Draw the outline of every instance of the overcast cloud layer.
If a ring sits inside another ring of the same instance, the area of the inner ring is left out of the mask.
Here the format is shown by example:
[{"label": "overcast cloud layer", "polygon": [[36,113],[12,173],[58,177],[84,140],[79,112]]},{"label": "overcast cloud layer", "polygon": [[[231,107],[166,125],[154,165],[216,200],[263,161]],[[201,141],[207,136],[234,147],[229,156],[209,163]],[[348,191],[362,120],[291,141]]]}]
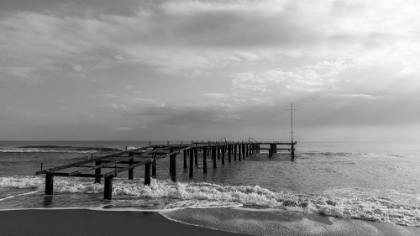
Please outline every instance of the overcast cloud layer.
[{"label": "overcast cloud layer", "polygon": [[22,0],[7,1],[0,8],[0,140],[60,139],[83,140],[107,139],[112,140],[190,140],[194,139],[215,140],[222,138],[247,140],[249,136],[261,140],[288,140],[290,116],[287,110],[292,102],[299,110],[294,115],[297,140],[362,141],[420,141],[416,131],[420,129],[420,85],[419,74],[420,2],[414,0],[400,1],[329,0],[203,1],[118,1],[63,1],[37,0],[30,4]]}]

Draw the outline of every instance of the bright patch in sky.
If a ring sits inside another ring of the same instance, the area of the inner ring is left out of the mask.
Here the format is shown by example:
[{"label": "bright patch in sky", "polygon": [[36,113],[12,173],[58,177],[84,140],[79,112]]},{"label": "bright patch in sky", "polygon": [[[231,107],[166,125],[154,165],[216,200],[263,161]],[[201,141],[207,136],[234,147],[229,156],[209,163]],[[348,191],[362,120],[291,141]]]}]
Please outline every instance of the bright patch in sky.
[{"label": "bright patch in sky", "polygon": [[295,139],[304,141],[420,141],[416,131],[420,128],[419,96],[420,92],[419,70],[420,2],[415,0],[399,1],[330,0],[194,1],[154,1],[130,0],[114,1],[76,0],[70,1],[32,0],[3,0],[0,9],[0,140],[7,140],[218,140],[224,137],[231,140],[246,140],[250,137],[259,140],[289,140],[290,116],[287,110],[292,102],[300,110],[295,113]]}]

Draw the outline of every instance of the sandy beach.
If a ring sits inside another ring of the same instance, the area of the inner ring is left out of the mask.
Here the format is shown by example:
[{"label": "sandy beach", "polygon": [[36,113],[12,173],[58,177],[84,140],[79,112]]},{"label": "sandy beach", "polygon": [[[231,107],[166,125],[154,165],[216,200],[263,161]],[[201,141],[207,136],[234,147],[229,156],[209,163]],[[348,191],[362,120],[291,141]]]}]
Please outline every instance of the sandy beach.
[{"label": "sandy beach", "polygon": [[[154,212],[114,211],[101,211],[82,209],[57,209],[55,210],[24,210],[0,211],[0,227],[2,236],[42,235],[47,236],[53,235],[68,236],[78,235],[101,236],[106,235],[111,236],[116,235],[121,236],[130,235],[156,235],[160,236],[173,235],[184,235],[182,236],[197,235],[203,236],[216,235],[220,236],[249,235],[243,234],[232,233],[179,223],[167,219],[158,213]],[[368,223],[378,229],[377,234],[385,236],[406,235],[413,236],[420,235],[420,228],[414,227],[404,227],[404,230],[399,229],[390,224],[383,224],[370,222]],[[294,233],[285,231],[280,235],[297,235]],[[288,221],[294,219],[278,219],[281,221]],[[305,235],[312,233],[305,231]],[[320,216],[314,216],[317,218],[323,218]],[[326,218],[322,221],[328,221]]]},{"label": "sandy beach", "polygon": [[198,235],[202,236],[213,235],[227,236],[242,235],[193,226],[187,225],[171,221],[154,212],[99,211],[89,210],[72,210],[26,210],[4,211],[0,211],[0,235],[5,236],[39,235],[48,236],[58,235],[62,236],[85,235],[93,236],[116,235],[122,236],[143,235],[160,235],[158,236],[175,235],[192,236]]}]

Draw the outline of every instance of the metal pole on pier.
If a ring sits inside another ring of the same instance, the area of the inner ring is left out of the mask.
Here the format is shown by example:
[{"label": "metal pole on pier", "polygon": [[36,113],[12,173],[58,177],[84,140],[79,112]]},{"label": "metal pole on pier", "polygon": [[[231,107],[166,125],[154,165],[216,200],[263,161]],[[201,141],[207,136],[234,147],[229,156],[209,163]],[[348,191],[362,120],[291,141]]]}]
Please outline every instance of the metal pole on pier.
[{"label": "metal pole on pier", "polygon": [[291,109],[287,109],[291,114],[291,133],[290,131],[291,135],[291,146],[292,160],[294,160],[294,147],[293,132],[294,134],[293,129],[293,113],[299,109],[293,109],[293,103],[291,103]]}]

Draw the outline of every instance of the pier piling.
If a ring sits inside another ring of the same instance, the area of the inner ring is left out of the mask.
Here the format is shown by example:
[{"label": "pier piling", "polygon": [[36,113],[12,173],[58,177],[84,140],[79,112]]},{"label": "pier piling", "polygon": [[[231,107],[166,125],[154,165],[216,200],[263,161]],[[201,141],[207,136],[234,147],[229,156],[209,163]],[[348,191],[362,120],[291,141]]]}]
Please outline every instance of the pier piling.
[{"label": "pier piling", "polygon": [[187,169],[187,151],[184,151],[183,155],[184,159],[184,169]]},{"label": "pier piling", "polygon": [[205,146],[203,149],[203,173],[207,173],[207,151]]},{"label": "pier piling", "polygon": [[[194,142],[191,144],[176,144],[168,145],[156,144],[152,146],[150,141],[149,146],[136,149],[131,148],[128,150],[99,157],[100,156],[93,157],[88,160],[79,161],[74,163],[43,170],[43,163],[41,163],[41,170],[36,172],[36,175],[45,174],[45,195],[53,195],[54,189],[54,176],[94,178],[95,183],[100,183],[104,178],[104,199],[111,200],[112,198],[113,179],[121,172],[128,171],[128,179],[134,179],[134,168],[145,164],[144,179],[144,185],[150,185],[152,177],[156,178],[157,172],[157,161],[163,158],[169,157],[169,175],[172,181],[176,182],[176,161],[179,155],[183,152],[184,169],[189,171],[189,178],[194,178],[194,164],[198,168],[198,152],[202,150],[203,166],[203,173],[207,174],[207,158],[210,152],[213,163],[213,168],[217,169],[217,161],[221,159],[221,165],[224,166],[226,156],[230,164],[233,156],[235,160],[243,161],[251,155],[255,153],[259,153],[263,150],[268,150],[268,157],[271,158],[278,150],[289,151],[293,162],[295,158],[295,148],[296,142],[289,143],[269,142],[258,142],[254,140],[253,142],[229,142],[225,140],[225,142]],[[278,145],[287,145],[287,148],[278,148]],[[80,168],[75,170],[74,168]]]},{"label": "pier piling", "polygon": [[[95,179],[95,183],[99,183],[100,185],[101,181],[101,175],[100,177],[101,173],[101,168],[97,168],[96,170],[95,168],[95,176],[96,174]],[[99,165],[100,163],[101,162],[97,161],[95,162],[95,166]]]},{"label": "pier piling", "polygon": [[48,173],[46,174],[45,183],[45,195],[53,195],[54,183],[54,175],[52,173]]},{"label": "pier piling", "polygon": [[150,185],[151,183],[151,173],[150,168],[151,170],[151,164],[152,164],[151,162],[147,162],[145,165],[145,170],[144,185]]},{"label": "pier piling", "polygon": [[221,146],[220,150],[221,152],[222,165],[225,165],[225,151],[224,153],[225,146]]},{"label": "pier piling", "polygon": [[[134,178],[134,168],[130,169],[128,171],[128,178],[129,180],[133,180]],[[133,159],[129,159],[129,163],[130,167],[132,165],[134,161]]]},{"label": "pier piling", "polygon": [[104,199],[108,200],[112,200],[112,194],[113,180],[113,176],[109,176],[111,177],[107,177],[105,178],[104,189]]},{"label": "pier piling", "polygon": [[170,167],[171,171],[170,176],[171,174],[171,180],[174,182],[176,182],[176,154],[172,154],[170,157]]},{"label": "pier piling", "polygon": [[193,170],[194,158],[194,154],[193,156],[194,150],[192,149],[188,150],[190,151],[190,155],[189,159],[190,158],[189,173],[189,178],[193,178]]},{"label": "pier piling", "polygon": [[198,167],[198,149],[196,148],[195,147],[194,152],[195,166]]},{"label": "pier piling", "polygon": [[217,149],[214,145],[212,148],[213,163],[213,168],[217,168],[217,160],[216,151]]}]

